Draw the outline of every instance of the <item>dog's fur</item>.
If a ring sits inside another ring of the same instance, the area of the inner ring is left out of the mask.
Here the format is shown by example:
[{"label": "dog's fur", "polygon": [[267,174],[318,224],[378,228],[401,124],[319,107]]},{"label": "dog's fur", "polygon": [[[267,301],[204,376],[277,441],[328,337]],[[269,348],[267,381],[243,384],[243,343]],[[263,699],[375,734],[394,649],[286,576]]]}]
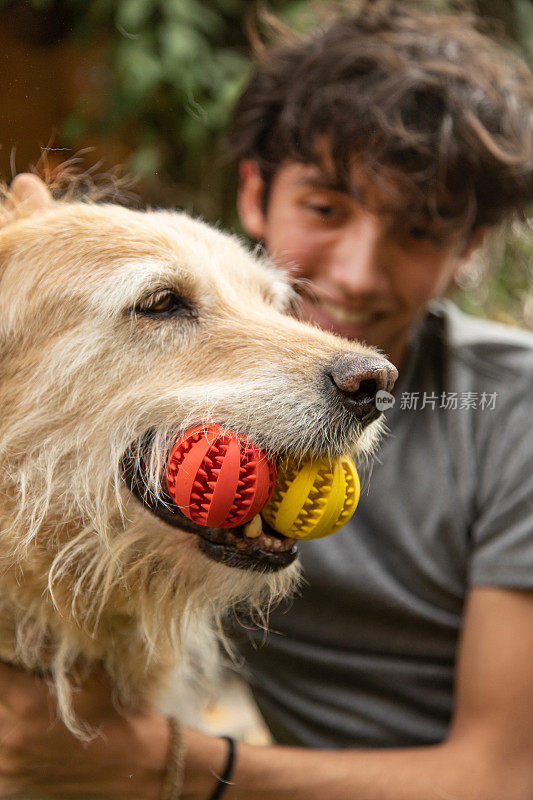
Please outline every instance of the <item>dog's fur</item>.
[{"label": "dog's fur", "polygon": [[[245,435],[276,458],[288,452],[303,457],[371,450],[380,422],[362,432],[349,413],[334,407],[323,388],[324,367],[342,352],[375,353],[285,315],[293,296],[286,278],[265,259],[251,256],[237,240],[181,213],[132,211],[116,205],[53,200],[44,184],[27,175],[3,194],[0,204],[0,571],[0,658],[53,674],[62,718],[81,737],[83,725],[72,716],[70,698],[72,676],[97,664],[104,665],[125,704],[157,703],[172,665],[185,658],[186,640],[209,641],[223,610],[241,600],[260,607],[288,590],[298,575],[295,565],[271,575],[227,567],[208,558],[198,549],[198,537],[166,525],[133,497],[122,478],[122,456],[149,430],[153,432],[147,471],[148,490],[158,497],[169,447],[179,433],[199,423],[213,421]],[[139,300],[162,287],[173,287],[194,305],[199,318],[152,319],[135,312]]]}]

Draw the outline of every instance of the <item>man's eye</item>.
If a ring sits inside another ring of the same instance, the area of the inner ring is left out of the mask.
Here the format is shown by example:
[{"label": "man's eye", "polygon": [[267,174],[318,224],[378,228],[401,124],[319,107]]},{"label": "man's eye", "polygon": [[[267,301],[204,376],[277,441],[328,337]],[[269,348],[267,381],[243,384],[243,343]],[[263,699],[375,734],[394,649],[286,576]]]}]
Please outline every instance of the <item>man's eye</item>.
[{"label": "man's eye", "polygon": [[161,290],[150,295],[139,302],[134,309],[136,313],[146,315],[158,317],[184,316],[197,318],[197,314],[188,300],[186,300],[173,291],[167,290]]},{"label": "man's eye", "polygon": [[308,203],[307,208],[314,213],[326,219],[332,219],[338,216],[338,211],[337,207],[333,205]]},{"label": "man's eye", "polygon": [[428,242],[438,246],[443,243],[442,237],[437,233],[428,228],[421,226],[413,226],[408,231],[410,238],[415,240]]}]

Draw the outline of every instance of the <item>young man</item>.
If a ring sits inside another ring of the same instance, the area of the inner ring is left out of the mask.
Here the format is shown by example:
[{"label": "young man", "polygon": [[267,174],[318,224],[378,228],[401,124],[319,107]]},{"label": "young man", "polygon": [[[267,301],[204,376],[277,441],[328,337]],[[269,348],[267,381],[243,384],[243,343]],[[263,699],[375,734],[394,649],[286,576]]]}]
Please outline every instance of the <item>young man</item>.
[{"label": "young man", "polygon": [[[395,403],[387,418],[391,431],[374,466],[369,490],[351,523],[333,537],[301,546],[306,583],[287,613],[274,612],[266,647],[242,646],[254,692],[278,743],[294,746],[263,748],[240,745],[227,800],[427,800],[432,797],[459,800],[530,800],[533,795],[533,485],[533,343],[531,335],[466,318],[447,303],[434,303],[489,229],[524,209],[532,197],[531,77],[526,69],[474,30],[467,17],[424,14],[396,2],[385,11],[368,2],[360,13],[340,18],[307,39],[284,43],[264,54],[236,112],[232,146],[241,162],[240,214],[244,226],[280,265],[302,279],[303,315],[320,326],[383,348],[402,372]],[[0,676],[4,706],[0,719],[0,794],[17,790],[32,758],[53,789],[67,752],[77,761],[70,788],[115,798],[157,797],[168,743],[165,722],[155,714],[125,720],[112,711],[105,685],[95,685],[82,699],[102,725],[108,742],[83,749],[56,724],[41,741],[48,721],[46,704],[28,688],[28,678],[6,668]],[[187,730],[187,752],[183,798],[209,798],[225,761],[225,742]]]},{"label": "young man", "polygon": [[[454,706],[454,681],[470,674],[456,668],[458,636],[464,625],[463,650],[469,648],[469,608],[482,615],[495,601],[512,602],[512,590],[533,589],[533,487],[523,483],[533,463],[533,442],[524,443],[533,413],[533,337],[465,317],[448,303],[433,304],[490,228],[531,199],[532,128],[525,86],[502,64],[500,53],[461,17],[427,16],[395,5],[387,16],[370,5],[358,16],[342,17],[310,39],[285,44],[265,55],[236,109],[232,138],[241,166],[239,209],[244,228],[282,265],[311,284],[302,308],[306,318],[347,338],[363,339],[385,351],[401,372],[395,405],[386,417],[392,435],[384,443],[356,515],[338,536],[301,546],[306,583],[287,613],[274,612],[266,647],[243,647],[257,700],[277,742],[318,747],[386,747],[433,744],[446,738]],[[533,695],[527,708],[533,722]]]}]

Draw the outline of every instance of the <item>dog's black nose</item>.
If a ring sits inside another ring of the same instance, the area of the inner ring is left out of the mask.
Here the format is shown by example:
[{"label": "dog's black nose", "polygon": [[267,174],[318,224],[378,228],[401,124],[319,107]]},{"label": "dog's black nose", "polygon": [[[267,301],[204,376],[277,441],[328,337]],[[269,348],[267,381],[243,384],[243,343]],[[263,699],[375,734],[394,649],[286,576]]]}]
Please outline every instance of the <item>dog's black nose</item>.
[{"label": "dog's black nose", "polygon": [[378,391],[383,390],[390,393],[398,376],[396,368],[383,357],[353,354],[341,354],[327,370],[329,381],[341,398],[344,406],[353,413],[358,421],[365,427],[380,416],[382,408],[376,408],[376,396]]}]

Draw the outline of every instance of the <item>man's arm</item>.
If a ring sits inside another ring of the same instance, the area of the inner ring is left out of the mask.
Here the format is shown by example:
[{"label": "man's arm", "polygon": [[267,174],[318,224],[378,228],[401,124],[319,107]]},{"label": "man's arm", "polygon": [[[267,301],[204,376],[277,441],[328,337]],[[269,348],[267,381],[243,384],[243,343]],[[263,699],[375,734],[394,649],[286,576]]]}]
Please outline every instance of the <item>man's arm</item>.
[{"label": "man's arm", "polygon": [[[315,751],[300,748],[239,746],[237,766],[233,779],[234,785],[224,796],[230,800],[406,800],[533,800],[533,592],[484,588],[477,588],[470,591],[457,667],[456,711],[448,739],[443,744],[414,748],[373,750]],[[206,764],[217,770],[224,753],[220,742],[192,731],[187,733],[188,749],[185,800],[198,800],[208,797],[214,780],[206,769]]]},{"label": "man's arm", "polygon": [[[533,800],[533,592],[478,588],[472,590],[467,605],[457,671],[456,711],[448,740],[440,745],[405,749],[316,751],[298,748],[239,745],[233,786],[226,793],[227,800],[445,800]],[[104,796],[116,800],[135,797],[158,800],[168,739],[163,718],[154,714],[119,718],[109,705],[105,690],[96,709],[90,693],[80,697],[94,725],[100,720],[108,740],[83,747],[58,722],[50,729],[47,705],[26,676],[20,676],[18,695],[25,685],[32,695],[19,707],[5,702],[13,693],[4,669],[0,671],[0,768],[0,797],[21,788],[29,795],[30,789],[46,787],[49,793],[56,787],[86,795],[97,790]],[[215,776],[223,770],[226,746],[222,740],[186,730],[187,756],[183,800],[206,800],[214,788]]]},{"label": "man's arm", "polygon": [[57,717],[55,698],[44,681],[35,675],[0,662],[0,797],[19,798],[29,800],[54,797],[109,800],[159,800],[163,786],[169,742],[169,729],[165,718],[154,712],[120,713],[112,703],[112,690],[104,673],[95,674],[84,684],[83,691],[74,692],[73,701],[76,712],[98,735],[88,743],[77,740]]}]

